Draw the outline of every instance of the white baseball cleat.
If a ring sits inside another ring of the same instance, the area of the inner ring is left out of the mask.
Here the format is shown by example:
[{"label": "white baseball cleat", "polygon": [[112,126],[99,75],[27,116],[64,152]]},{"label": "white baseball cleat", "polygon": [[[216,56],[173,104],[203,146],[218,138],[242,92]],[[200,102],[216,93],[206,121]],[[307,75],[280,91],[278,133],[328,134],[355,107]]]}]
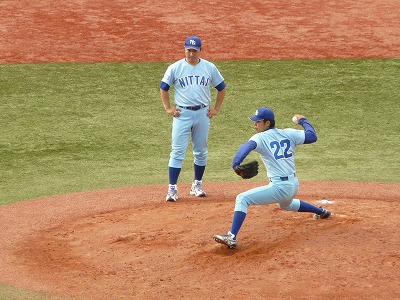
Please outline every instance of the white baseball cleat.
[{"label": "white baseball cleat", "polygon": [[206,194],[202,187],[202,181],[196,180],[192,183],[192,184],[190,192],[190,195],[195,195],[197,197],[205,197],[206,195]]},{"label": "white baseball cleat", "polygon": [[166,201],[175,202],[178,200],[178,194],[177,185],[169,185],[169,187],[168,192],[166,197]]},{"label": "white baseball cleat", "polygon": [[213,238],[216,242],[223,244],[224,244],[230,248],[236,248],[237,244],[236,236],[229,231],[228,234],[222,235],[214,235]]}]

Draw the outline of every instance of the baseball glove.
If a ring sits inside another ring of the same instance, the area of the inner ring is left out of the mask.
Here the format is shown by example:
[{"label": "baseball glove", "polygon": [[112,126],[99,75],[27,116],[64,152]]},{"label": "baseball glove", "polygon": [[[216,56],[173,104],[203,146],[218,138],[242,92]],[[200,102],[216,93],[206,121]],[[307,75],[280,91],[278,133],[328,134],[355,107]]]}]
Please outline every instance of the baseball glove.
[{"label": "baseball glove", "polygon": [[235,171],[236,174],[240,176],[244,179],[248,179],[253,177],[257,175],[258,173],[259,164],[258,161],[255,160],[248,163],[237,166],[234,171]]}]

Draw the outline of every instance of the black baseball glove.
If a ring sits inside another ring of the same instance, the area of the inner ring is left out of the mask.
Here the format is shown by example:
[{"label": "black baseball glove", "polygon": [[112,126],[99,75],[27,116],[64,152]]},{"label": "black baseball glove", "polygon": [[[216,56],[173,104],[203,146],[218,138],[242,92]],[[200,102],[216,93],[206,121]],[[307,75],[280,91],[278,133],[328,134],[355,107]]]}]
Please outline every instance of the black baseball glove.
[{"label": "black baseball glove", "polygon": [[237,166],[234,171],[235,171],[236,174],[240,176],[244,179],[248,179],[253,177],[257,175],[258,173],[259,164],[258,161],[255,160],[248,163]]}]

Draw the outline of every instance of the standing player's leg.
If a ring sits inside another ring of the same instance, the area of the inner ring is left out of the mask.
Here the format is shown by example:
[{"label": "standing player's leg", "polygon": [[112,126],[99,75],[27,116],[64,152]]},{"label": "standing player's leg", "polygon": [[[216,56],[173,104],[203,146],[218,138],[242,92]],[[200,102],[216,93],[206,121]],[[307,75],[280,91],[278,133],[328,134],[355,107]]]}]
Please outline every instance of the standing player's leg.
[{"label": "standing player's leg", "polygon": [[186,152],[190,137],[192,124],[191,122],[190,111],[182,110],[179,118],[174,118],[172,126],[172,144],[169,162],[168,166],[169,178],[169,187],[168,192],[166,197],[166,201],[176,201],[178,198],[178,191],[177,184],[178,180],[181,170],[183,161],[185,157]]},{"label": "standing player's leg", "polygon": [[193,125],[191,130],[192,136],[193,152],[194,160],[194,180],[191,187],[190,194],[198,197],[202,197],[207,196],[202,186],[202,179],[204,174],[207,161],[208,153],[208,140],[210,124],[210,120],[207,116],[207,108],[203,108],[193,113],[195,114],[195,121]]}]

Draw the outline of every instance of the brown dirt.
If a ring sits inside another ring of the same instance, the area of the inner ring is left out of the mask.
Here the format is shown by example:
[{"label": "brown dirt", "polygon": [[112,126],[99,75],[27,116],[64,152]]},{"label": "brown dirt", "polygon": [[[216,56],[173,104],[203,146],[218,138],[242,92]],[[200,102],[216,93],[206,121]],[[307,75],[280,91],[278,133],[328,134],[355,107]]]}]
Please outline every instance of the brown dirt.
[{"label": "brown dirt", "polygon": [[[139,187],[56,196],[0,207],[0,282],[43,292],[47,294],[79,299],[400,299],[398,281],[400,270],[399,216],[396,212],[400,198],[400,184],[336,182],[303,182],[299,197],[317,205],[324,199],[331,200],[332,219],[314,221],[309,214],[282,212],[275,206],[251,207],[246,221],[240,233],[238,250],[230,250],[212,241],[212,235],[229,231],[235,194],[262,183],[242,181],[233,183],[204,183],[210,197],[199,199],[185,195],[189,188],[188,184],[180,185],[180,200],[176,203],[165,203],[165,186]],[[194,1],[139,1],[48,1],[1,1],[0,38],[0,63],[83,61],[167,61],[182,58],[182,42],[186,35],[196,33],[204,40],[204,57],[214,60],[245,59],[289,59],[362,57],[366,58],[399,57],[400,39],[398,32],[400,21],[399,1],[294,1],[269,1],[267,6],[260,1],[207,2],[204,6]]]},{"label": "brown dirt", "polygon": [[319,206],[324,198],[335,202],[328,205],[334,214],[328,220],[314,220],[309,213],[284,212],[273,206],[251,207],[246,221],[239,236],[239,249],[230,250],[212,240],[212,235],[229,231],[235,194],[263,183],[242,181],[233,183],[205,183],[209,197],[200,199],[188,195],[189,185],[180,185],[180,198],[178,203],[165,203],[166,186],[138,187],[64,195],[24,202],[0,208],[2,227],[0,234],[1,254],[0,265],[2,282],[51,294],[79,299],[229,299],[398,299],[400,292],[398,281],[400,254],[399,231],[400,217],[396,213],[400,196],[400,185],[377,183],[327,182],[303,182],[299,197]]},{"label": "brown dirt", "polygon": [[43,0],[39,1],[25,0],[0,1],[1,16],[0,21],[0,62],[50,62],[79,61],[83,62],[104,61],[170,61],[182,58],[182,48],[184,39],[190,34],[199,34],[204,42],[203,57],[214,60],[269,59],[347,58],[387,58],[400,57],[400,19],[399,0],[335,1],[285,1],[279,0],[267,1],[201,1],[176,1],[132,1],[79,0],[63,1]]}]

